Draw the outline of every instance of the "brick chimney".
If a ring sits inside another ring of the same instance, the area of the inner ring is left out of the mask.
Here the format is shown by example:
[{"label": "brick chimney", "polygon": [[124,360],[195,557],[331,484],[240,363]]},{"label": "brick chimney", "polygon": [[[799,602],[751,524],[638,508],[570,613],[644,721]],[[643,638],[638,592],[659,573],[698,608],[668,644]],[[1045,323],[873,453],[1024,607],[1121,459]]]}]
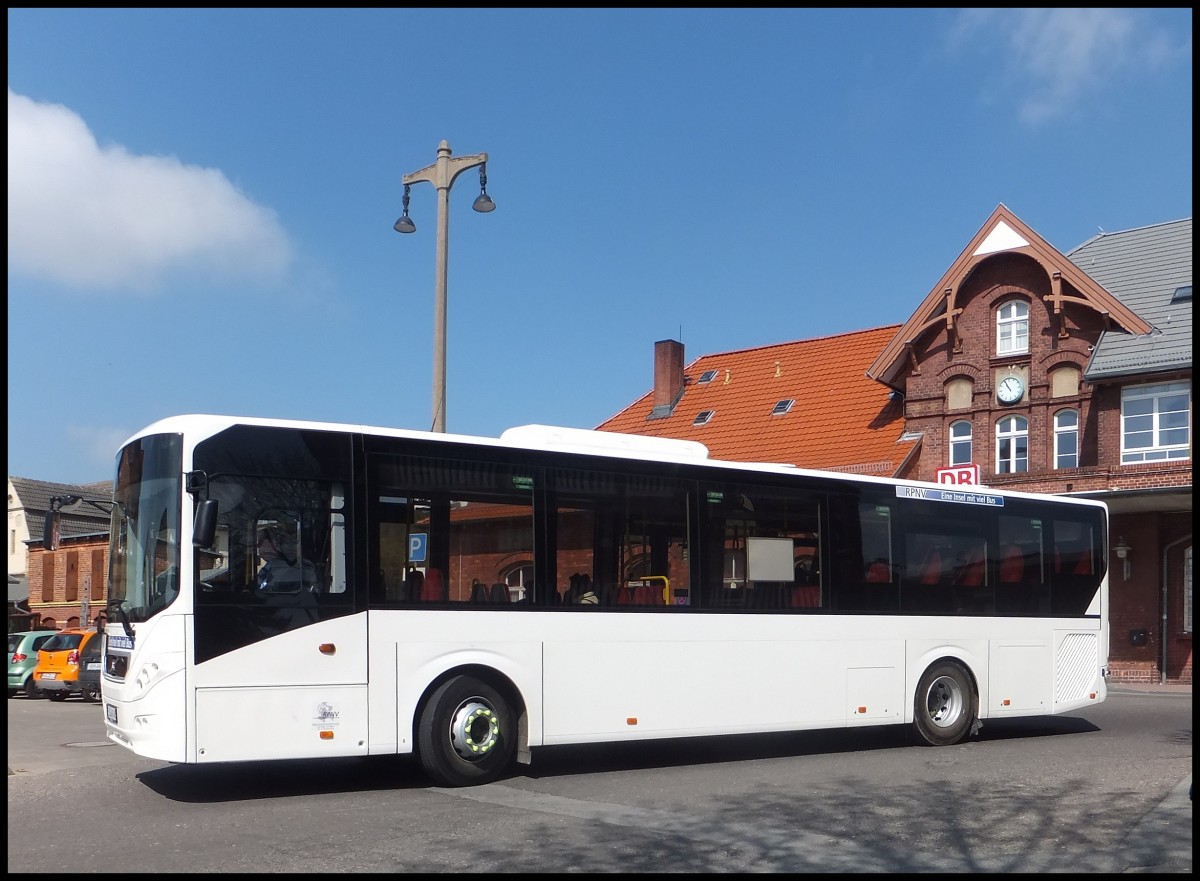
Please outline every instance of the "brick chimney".
[{"label": "brick chimney", "polygon": [[684,347],[681,342],[669,339],[657,341],[654,348],[654,386],[650,419],[668,417],[684,391]]}]

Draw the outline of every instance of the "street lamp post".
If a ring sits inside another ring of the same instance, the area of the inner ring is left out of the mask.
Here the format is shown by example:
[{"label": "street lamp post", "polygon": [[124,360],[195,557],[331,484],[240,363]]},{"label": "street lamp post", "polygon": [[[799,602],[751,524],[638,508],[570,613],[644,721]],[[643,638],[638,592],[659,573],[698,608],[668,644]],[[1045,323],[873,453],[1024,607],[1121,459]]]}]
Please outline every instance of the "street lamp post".
[{"label": "street lamp post", "polygon": [[438,149],[438,158],[434,163],[418,171],[404,175],[403,213],[393,226],[399,233],[412,233],[417,228],[409,216],[410,186],[423,181],[432,183],[438,191],[437,240],[433,374],[433,408],[432,431],[445,433],[446,402],[446,343],[448,224],[449,191],[458,175],[471,168],[479,166],[481,192],[473,204],[473,209],[484,214],[493,210],[496,206],[486,192],[486,171],[487,153],[451,158],[451,150],[446,140],[441,140]]}]

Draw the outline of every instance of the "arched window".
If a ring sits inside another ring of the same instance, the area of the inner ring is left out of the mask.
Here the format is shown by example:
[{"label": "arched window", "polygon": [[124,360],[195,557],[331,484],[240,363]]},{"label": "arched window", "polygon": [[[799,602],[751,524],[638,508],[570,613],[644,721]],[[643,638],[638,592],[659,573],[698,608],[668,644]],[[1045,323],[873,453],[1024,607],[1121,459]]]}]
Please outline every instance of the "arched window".
[{"label": "arched window", "polygon": [[510,596],[513,602],[521,602],[532,589],[534,570],[532,562],[525,561],[507,568],[502,574],[503,580],[508,587]]},{"label": "arched window", "polygon": [[996,314],[996,355],[1022,354],[1029,352],[1029,306],[1022,300],[1011,300],[998,307]]},{"label": "arched window", "polygon": [[949,465],[971,464],[973,455],[972,423],[968,420],[958,420],[950,425]]},{"label": "arched window", "polygon": [[996,423],[996,473],[1015,473],[1028,471],[1028,422],[1024,417],[1012,415],[1003,418]]},{"label": "arched window", "polygon": [[1079,417],[1077,411],[1070,409],[1063,409],[1054,414],[1054,469],[1079,467]]}]

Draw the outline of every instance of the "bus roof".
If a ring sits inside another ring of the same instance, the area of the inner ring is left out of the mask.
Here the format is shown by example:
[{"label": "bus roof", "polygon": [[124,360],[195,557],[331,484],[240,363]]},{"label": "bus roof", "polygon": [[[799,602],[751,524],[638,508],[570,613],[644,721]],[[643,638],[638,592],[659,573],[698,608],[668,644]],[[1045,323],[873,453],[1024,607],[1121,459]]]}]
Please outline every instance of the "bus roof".
[{"label": "bus roof", "polygon": [[[878,485],[949,488],[942,484],[903,478],[891,478],[837,471],[804,468],[793,464],[710,459],[707,447],[695,441],[535,424],[513,427],[504,431],[499,438],[357,424],[274,418],[203,414],[181,414],[156,421],[130,436],[121,446],[144,436],[161,433],[179,433],[209,437],[235,425],[242,425],[353,433],[368,435],[548,452],[562,452],[615,458],[710,466],[725,469],[773,474],[799,475]],[[1108,507],[1102,500],[1055,494],[1043,494],[981,486],[955,487],[966,492],[980,492],[1012,498],[1055,499],[1068,504]]]}]

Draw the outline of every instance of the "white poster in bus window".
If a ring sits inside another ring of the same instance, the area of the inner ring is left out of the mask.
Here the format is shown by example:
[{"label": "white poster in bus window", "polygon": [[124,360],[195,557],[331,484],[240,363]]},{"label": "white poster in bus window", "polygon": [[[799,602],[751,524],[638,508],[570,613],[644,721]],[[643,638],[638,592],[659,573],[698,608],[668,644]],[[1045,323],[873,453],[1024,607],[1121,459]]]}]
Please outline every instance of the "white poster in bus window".
[{"label": "white poster in bus window", "polygon": [[790,538],[773,538],[753,537],[747,539],[747,578],[751,581],[765,581],[792,582],[794,578],[794,541]]}]

